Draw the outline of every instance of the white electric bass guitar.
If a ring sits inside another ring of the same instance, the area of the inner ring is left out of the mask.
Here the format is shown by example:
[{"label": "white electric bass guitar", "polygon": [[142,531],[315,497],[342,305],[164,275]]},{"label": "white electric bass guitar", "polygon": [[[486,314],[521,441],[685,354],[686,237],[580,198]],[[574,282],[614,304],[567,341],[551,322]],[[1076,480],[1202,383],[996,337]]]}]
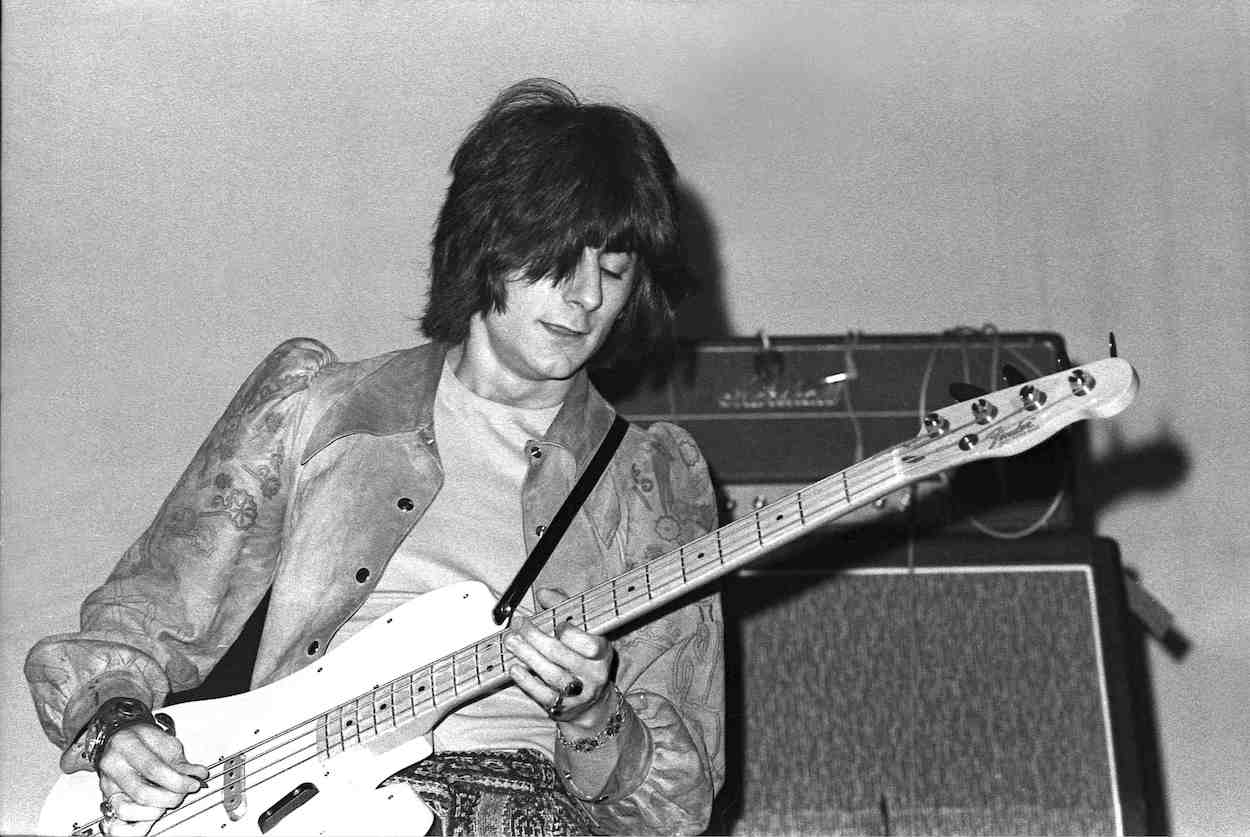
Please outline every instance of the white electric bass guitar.
[{"label": "white electric bass guitar", "polygon": [[[190,761],[210,766],[209,784],[157,820],[149,833],[165,835],[310,835],[426,833],[433,817],[407,785],[378,786],[385,778],[431,753],[427,732],[454,707],[506,685],[511,658],[490,615],[496,600],[483,585],[467,581],[423,595],[389,613],[316,662],[275,683],[235,696],[166,708]],[[1136,372],[1125,360],[1111,357],[988,394],[924,415],[918,435],[535,615],[540,626],[568,621],[596,634],[605,634],[841,516],[929,476],[975,460],[1011,456],[1035,446],[1077,420],[1116,415],[1133,401],[1138,387]],[[100,834],[100,793],[95,773],[81,772],[60,777],[46,801],[39,823],[40,834]]]}]

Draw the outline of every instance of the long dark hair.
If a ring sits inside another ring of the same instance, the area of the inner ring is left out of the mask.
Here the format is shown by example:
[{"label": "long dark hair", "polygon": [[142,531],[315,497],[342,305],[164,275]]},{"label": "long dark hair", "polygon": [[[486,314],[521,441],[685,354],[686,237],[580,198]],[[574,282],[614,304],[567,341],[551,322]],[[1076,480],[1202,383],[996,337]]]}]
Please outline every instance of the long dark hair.
[{"label": "long dark hair", "polygon": [[636,254],[635,282],[629,302],[595,361],[600,364],[624,356],[640,357],[666,345],[670,337],[675,306],[691,287],[679,227],[675,167],[657,131],[641,117],[622,107],[603,104],[582,104],[568,87],[548,79],[529,79],[505,89],[469,132],[451,161],[452,180],[433,235],[429,301],[420,325],[429,338],[457,344],[466,338],[471,316],[507,308],[505,277],[520,269],[531,283],[546,278],[559,283],[570,275],[586,246]]}]

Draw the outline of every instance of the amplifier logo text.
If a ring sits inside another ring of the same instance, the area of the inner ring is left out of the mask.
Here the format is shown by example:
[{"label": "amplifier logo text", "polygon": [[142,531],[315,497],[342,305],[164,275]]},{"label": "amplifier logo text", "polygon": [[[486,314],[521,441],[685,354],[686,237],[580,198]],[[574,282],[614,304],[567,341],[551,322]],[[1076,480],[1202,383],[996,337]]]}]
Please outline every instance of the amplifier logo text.
[{"label": "amplifier logo text", "polygon": [[737,387],[718,396],[717,403],[720,408],[730,410],[815,409],[825,409],[837,407],[843,399],[843,383],[812,383],[795,380],[785,381],[766,381],[756,380],[747,385]]}]

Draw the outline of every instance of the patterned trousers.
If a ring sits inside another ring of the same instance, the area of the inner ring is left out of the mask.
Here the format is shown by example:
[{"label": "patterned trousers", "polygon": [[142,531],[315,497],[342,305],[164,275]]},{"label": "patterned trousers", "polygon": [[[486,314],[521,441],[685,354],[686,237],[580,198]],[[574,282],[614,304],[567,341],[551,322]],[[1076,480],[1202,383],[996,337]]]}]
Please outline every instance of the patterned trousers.
[{"label": "patterned trousers", "polygon": [[560,783],[553,763],[541,753],[532,749],[482,751],[454,751],[437,753],[394,774],[385,784],[403,782],[412,786],[436,815],[435,833],[445,835],[573,835],[594,833],[593,823],[580,803],[568,793]]}]

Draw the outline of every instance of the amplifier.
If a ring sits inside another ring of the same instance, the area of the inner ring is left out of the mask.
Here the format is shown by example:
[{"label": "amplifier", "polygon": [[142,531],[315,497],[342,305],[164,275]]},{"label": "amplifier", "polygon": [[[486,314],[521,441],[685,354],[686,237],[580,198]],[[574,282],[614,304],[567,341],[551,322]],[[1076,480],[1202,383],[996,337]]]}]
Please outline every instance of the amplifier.
[{"label": "amplifier", "polygon": [[[849,466],[871,454],[917,434],[924,413],[965,399],[951,396],[950,385],[964,383],[992,391],[1009,385],[1001,373],[1008,363],[1030,380],[1068,366],[1063,338],[1056,334],[959,330],[942,334],[868,335],[714,339],[681,343],[671,363],[640,376],[626,372],[597,372],[594,381],[625,417],[642,424],[662,419],[680,424],[694,436],[708,461],[721,494],[723,518],[728,519]],[[838,521],[858,525],[870,522],[916,529],[978,530],[987,534],[1016,537],[1039,530],[1088,529],[1074,493],[1085,444],[1079,423],[1019,457],[978,462],[918,485],[888,501]]]},{"label": "amplifier", "polygon": [[727,693],[727,781],[718,802],[713,834],[1157,834],[1149,809],[1140,711],[1149,700],[1129,649],[1132,639],[1117,548],[1108,538],[1052,534],[1011,542],[968,536],[942,536],[849,556],[842,546],[808,545],[779,565],[735,575],[725,586]]}]

